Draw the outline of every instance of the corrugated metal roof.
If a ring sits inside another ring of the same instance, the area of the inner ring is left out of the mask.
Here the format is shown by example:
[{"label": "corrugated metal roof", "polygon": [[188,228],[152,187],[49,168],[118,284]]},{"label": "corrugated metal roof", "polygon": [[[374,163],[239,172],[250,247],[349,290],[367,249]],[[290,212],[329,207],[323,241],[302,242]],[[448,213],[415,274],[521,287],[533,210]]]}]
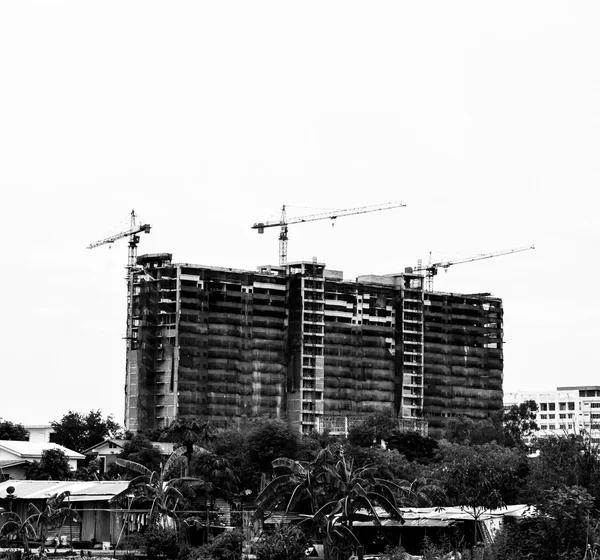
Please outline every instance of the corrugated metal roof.
[{"label": "corrugated metal roof", "polygon": [[85,456],[75,451],[54,443],[4,440],[0,440],[0,447],[6,450],[24,457],[39,458],[45,450],[52,449],[60,449],[70,459],[85,459]]},{"label": "corrugated metal roof", "polygon": [[18,499],[29,500],[46,499],[54,494],[69,491],[71,492],[70,501],[90,501],[94,500],[103,501],[110,500],[116,495],[126,490],[129,484],[128,481],[53,481],[19,480],[9,480],[4,482],[0,483],[0,499],[4,499],[7,495],[6,489],[10,486],[15,488],[14,496]]}]

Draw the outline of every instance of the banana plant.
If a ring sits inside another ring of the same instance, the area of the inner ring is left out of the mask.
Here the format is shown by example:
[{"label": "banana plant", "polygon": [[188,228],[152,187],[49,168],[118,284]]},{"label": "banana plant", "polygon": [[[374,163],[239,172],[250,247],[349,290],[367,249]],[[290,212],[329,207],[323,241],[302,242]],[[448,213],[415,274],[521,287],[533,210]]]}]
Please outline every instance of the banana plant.
[{"label": "banana plant", "polygon": [[24,552],[26,557],[30,556],[29,540],[33,540],[38,536],[31,515],[23,519],[16,513],[11,511],[3,511],[0,515],[4,521],[0,527],[0,535],[3,536],[14,534],[23,544]]},{"label": "banana plant", "polygon": [[66,520],[80,521],[81,519],[77,511],[68,506],[64,506],[64,500],[70,495],[70,491],[64,491],[64,492],[52,495],[46,501],[44,507],[40,509],[30,502],[27,510],[28,516],[28,520],[35,524],[38,530],[38,536],[41,541],[40,550],[40,555],[44,553],[48,530],[51,528],[61,527]]},{"label": "banana plant", "polygon": [[267,512],[273,510],[284,503],[286,512],[294,511],[300,501],[306,498],[310,504],[311,514],[315,514],[325,493],[325,489],[319,484],[318,477],[323,471],[326,464],[334,460],[333,449],[328,447],[322,450],[313,461],[303,462],[283,457],[273,460],[272,465],[275,471],[280,474],[270,481],[256,498],[254,517],[261,520]]},{"label": "banana plant", "polygon": [[376,477],[378,467],[370,466],[354,469],[352,460],[347,459],[340,451],[336,464],[325,465],[325,470],[318,477],[319,483],[331,491],[331,499],[320,508],[312,517],[313,523],[321,525],[324,530],[326,547],[333,551],[340,551],[350,548],[355,554],[362,555],[362,546],[355,533],[354,521],[371,521],[378,526],[382,525],[376,508],[381,508],[393,519],[404,522],[396,501],[396,495],[401,488],[394,482]]},{"label": "banana plant", "polygon": [[134,497],[130,507],[137,501],[150,501],[149,525],[172,526],[178,528],[177,508],[188,499],[193,499],[195,495],[194,489],[205,486],[205,481],[199,478],[183,476],[183,477],[169,478],[174,471],[185,463],[186,447],[180,447],[173,452],[159,471],[153,471],[142,465],[133,461],[117,458],[115,463],[140,474],[131,480],[125,493],[133,493]]}]

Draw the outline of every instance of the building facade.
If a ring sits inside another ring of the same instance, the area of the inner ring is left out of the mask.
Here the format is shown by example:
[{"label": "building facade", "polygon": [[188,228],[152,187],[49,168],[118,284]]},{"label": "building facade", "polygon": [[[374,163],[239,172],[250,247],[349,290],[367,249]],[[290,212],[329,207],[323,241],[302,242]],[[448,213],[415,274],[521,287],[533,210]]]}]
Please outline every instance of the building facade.
[{"label": "building facade", "polygon": [[600,386],[573,386],[571,387],[558,387],[556,391],[538,391],[510,392],[505,394],[504,405],[508,407],[532,400],[536,402],[538,406],[535,420],[539,428],[538,435],[564,435],[565,433],[584,434],[589,437],[593,443],[600,443]]},{"label": "building facade", "polygon": [[127,359],[125,428],[134,431],[167,426],[174,418],[202,418],[218,425],[243,416],[268,415],[287,418],[304,433],[314,430],[337,430],[349,420],[383,408],[392,408],[405,426],[421,429],[428,424],[433,435],[441,435],[446,418],[459,414],[481,419],[502,408],[502,302],[485,294],[468,295],[425,292],[423,276],[411,273],[385,276],[360,276],[354,281],[344,280],[341,272],[327,269],[323,263],[311,261],[264,267],[251,271],[172,263],[170,254],[139,256],[134,278],[131,322],[133,334]]}]

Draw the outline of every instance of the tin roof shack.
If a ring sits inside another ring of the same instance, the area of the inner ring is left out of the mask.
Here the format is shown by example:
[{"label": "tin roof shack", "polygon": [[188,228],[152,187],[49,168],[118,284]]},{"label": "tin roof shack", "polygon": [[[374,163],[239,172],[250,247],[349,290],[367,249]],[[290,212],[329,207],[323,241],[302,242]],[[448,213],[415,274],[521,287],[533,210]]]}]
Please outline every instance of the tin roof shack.
[{"label": "tin roof shack", "polygon": [[[390,519],[384,511],[376,508],[382,527],[377,527],[373,521],[357,521],[353,523],[359,539],[365,546],[365,553],[375,553],[383,551],[387,544],[402,545],[409,554],[421,554],[425,536],[435,543],[448,542],[459,550],[471,547],[477,543],[472,542],[474,517],[461,507],[428,507],[426,508],[399,508],[405,523]],[[507,519],[518,519],[533,513],[530,505],[510,505],[501,509],[485,511],[479,518],[478,525],[479,533],[486,544],[492,543],[497,532]]]},{"label": "tin roof shack", "polygon": [[[14,511],[24,520],[27,515],[27,507],[31,503],[42,510],[49,496],[67,491],[71,493],[63,504],[76,509],[81,518],[81,522],[65,522],[64,527],[54,528],[48,532],[49,536],[63,536],[72,541],[111,542],[116,543],[121,531],[124,510],[112,498],[127,491],[129,481],[50,481],[13,480],[0,482],[0,506],[7,511]],[[12,487],[12,492],[7,491]]]},{"label": "tin roof shack", "polygon": [[21,479],[25,478],[25,471],[26,463],[30,463],[36,461],[40,461],[44,451],[51,449],[58,449],[62,451],[67,458],[71,470],[77,470],[77,460],[84,460],[85,456],[77,452],[54,443],[46,442],[0,440],[0,468],[5,477],[9,476],[14,479]]}]

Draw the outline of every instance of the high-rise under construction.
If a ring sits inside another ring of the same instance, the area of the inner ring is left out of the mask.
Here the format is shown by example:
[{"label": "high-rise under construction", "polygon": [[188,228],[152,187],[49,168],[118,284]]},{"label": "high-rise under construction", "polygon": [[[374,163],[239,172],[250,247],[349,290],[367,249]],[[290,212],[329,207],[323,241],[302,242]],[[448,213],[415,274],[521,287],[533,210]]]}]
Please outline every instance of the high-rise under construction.
[{"label": "high-rise under construction", "polygon": [[288,418],[300,431],[339,430],[350,420],[383,408],[391,408],[409,430],[429,426],[430,435],[441,436],[446,417],[461,415],[481,419],[502,408],[502,327],[503,313],[501,300],[486,294],[458,294],[425,291],[423,275],[409,272],[386,276],[360,276],[354,281],[344,280],[341,271],[328,270],[323,263],[313,261],[261,267],[254,271],[172,263],[171,253],[140,256],[133,270],[132,300],[129,305],[132,335],[127,356],[125,428],[134,431],[168,426],[172,420],[198,418],[220,425],[243,416],[269,415]]}]

